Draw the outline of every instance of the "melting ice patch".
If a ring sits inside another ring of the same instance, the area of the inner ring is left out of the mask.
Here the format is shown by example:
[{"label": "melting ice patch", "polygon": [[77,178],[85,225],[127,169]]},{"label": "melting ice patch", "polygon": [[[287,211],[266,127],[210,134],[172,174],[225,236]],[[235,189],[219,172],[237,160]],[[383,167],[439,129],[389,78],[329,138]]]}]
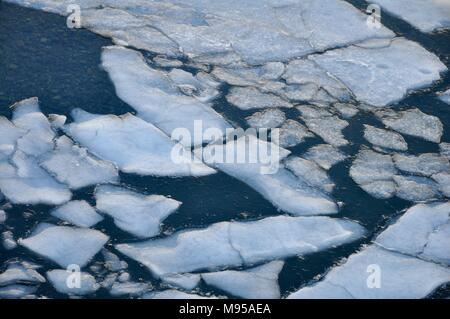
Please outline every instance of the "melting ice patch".
[{"label": "melting ice patch", "polygon": [[152,240],[140,243],[119,244],[115,247],[122,253],[148,267],[153,274],[159,277],[171,274],[184,273],[207,269],[212,270],[228,267],[235,267],[254,264],[269,260],[307,254],[323,250],[332,246],[340,245],[360,238],[364,233],[364,228],[355,222],[325,217],[296,217],[278,216],[251,222],[223,222],[212,225],[204,229],[183,231],[166,238]]}]

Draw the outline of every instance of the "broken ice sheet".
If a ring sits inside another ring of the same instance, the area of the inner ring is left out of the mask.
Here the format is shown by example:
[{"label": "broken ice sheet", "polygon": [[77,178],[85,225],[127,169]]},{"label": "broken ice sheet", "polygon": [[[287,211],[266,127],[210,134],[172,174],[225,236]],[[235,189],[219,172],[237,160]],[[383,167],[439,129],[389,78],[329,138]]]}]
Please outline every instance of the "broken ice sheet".
[{"label": "broken ice sheet", "polygon": [[349,157],[333,146],[328,144],[321,144],[311,147],[303,156],[304,158],[311,160],[315,162],[325,170],[329,170],[333,166],[343,161]]},{"label": "broken ice sheet", "polygon": [[275,128],[281,126],[286,119],[284,112],[278,109],[268,109],[261,112],[257,112],[246,118],[247,122],[251,127],[256,128]]},{"label": "broken ice sheet", "polygon": [[265,261],[297,255],[302,255],[319,251],[355,240],[363,236],[365,229],[357,223],[351,221],[326,217],[297,217],[277,216],[251,222],[223,222],[212,225],[204,229],[182,231],[168,237],[139,243],[119,244],[115,246],[117,250],[144,265],[155,275],[159,277],[171,274],[184,273],[206,269],[213,270],[228,267],[250,265]]},{"label": "broken ice sheet", "polygon": [[446,91],[441,93],[438,95],[440,100],[450,105],[450,89]]},{"label": "broken ice sheet", "polygon": [[208,167],[192,156],[185,155],[190,151],[186,151],[181,155],[186,161],[182,163],[176,163],[172,159],[172,152],[175,145],[165,134],[151,124],[131,114],[126,114],[121,116],[109,115],[96,115],[77,109],[72,111],[72,116],[75,121],[66,127],[66,133],[84,146],[92,153],[105,160],[115,163],[123,172],[143,175],[166,176],[202,176],[216,173],[213,169]]},{"label": "broken ice sheet", "polygon": [[408,149],[408,145],[404,139],[400,134],[390,131],[378,128],[368,125],[364,125],[364,136],[367,141],[376,146],[383,148],[402,151],[406,151]]},{"label": "broken ice sheet", "polygon": [[410,201],[415,202],[428,201],[426,200],[436,199],[440,197],[438,185],[431,179],[423,177],[415,176],[394,176],[394,180],[397,185],[397,197]]},{"label": "broken ice sheet", "polygon": [[316,187],[327,193],[331,193],[336,185],[332,181],[328,175],[326,171],[321,168],[315,163],[309,160],[304,159],[300,157],[296,157],[292,156],[287,159],[285,163],[286,168],[293,172],[297,177],[302,178],[305,182],[313,187]]},{"label": "broken ice sheet", "polygon": [[[311,138],[315,135],[309,132],[307,128],[298,122],[290,119],[287,119],[283,124],[278,130],[279,146],[287,148],[296,146],[301,143],[307,138]],[[277,137],[272,130],[271,135],[272,140],[275,144],[277,141]]]},{"label": "broken ice sheet", "polygon": [[263,108],[280,108],[278,107],[290,108],[293,106],[291,103],[275,95],[270,93],[266,93],[262,92],[256,88],[252,87],[233,87],[229,92],[226,97],[227,101],[231,104],[243,110],[249,110]]},{"label": "broken ice sheet", "polygon": [[44,156],[40,163],[40,165],[54,176],[60,182],[66,184],[72,189],[77,189],[91,185],[101,183],[118,182],[118,173],[117,169],[112,163],[100,160],[90,155],[85,148],[74,145],[72,141],[67,136],[62,136],[55,141],[56,146],[54,150]]},{"label": "broken ice sheet", "polygon": [[206,273],[202,274],[201,276],[205,283],[212,286],[229,293],[234,296],[247,299],[280,299],[280,290],[278,282],[278,276],[284,265],[284,261],[274,261],[267,264],[246,270],[238,271],[230,270],[218,272]]},{"label": "broken ice sheet", "polygon": [[45,278],[41,275],[26,262],[14,262],[9,264],[8,264],[7,268],[4,272],[0,274],[0,286],[4,286],[14,284],[40,284],[46,282]]},{"label": "broken ice sheet", "polygon": [[79,273],[79,286],[75,285],[73,287],[69,287],[68,282],[70,282],[69,276],[73,275],[73,273],[67,270],[55,269],[47,272],[47,277],[50,283],[53,285],[54,289],[60,293],[70,295],[88,295],[93,293],[97,291],[100,287],[96,280],[93,276],[88,273],[83,272]]},{"label": "broken ice sheet", "polygon": [[418,156],[402,154],[395,154],[393,157],[396,167],[400,170],[412,174],[424,176],[430,176],[442,172],[448,172],[450,169],[450,164],[448,159],[438,154],[429,153],[425,153]]},{"label": "broken ice sheet", "polygon": [[99,231],[85,228],[81,228],[62,226],[57,226],[45,223],[40,223],[30,236],[24,239],[20,239],[18,243],[33,252],[44,257],[49,259],[58,264],[62,267],[66,268],[70,265],[76,265],[83,267],[100,251],[104,244],[108,241],[109,237]]},{"label": "broken ice sheet", "polygon": [[155,236],[159,234],[162,221],[179,208],[181,203],[175,200],[159,195],[151,195],[147,196],[123,188],[111,186],[98,186],[95,192],[96,203],[96,208],[100,211],[114,218],[114,223],[121,229],[141,238],[147,238]]}]

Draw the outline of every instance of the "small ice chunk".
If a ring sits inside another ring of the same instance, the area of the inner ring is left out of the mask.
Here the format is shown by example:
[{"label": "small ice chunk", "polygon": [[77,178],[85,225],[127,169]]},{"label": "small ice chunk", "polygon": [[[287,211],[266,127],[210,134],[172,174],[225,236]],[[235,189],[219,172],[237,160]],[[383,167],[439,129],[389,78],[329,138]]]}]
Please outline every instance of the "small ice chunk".
[{"label": "small ice chunk", "polygon": [[163,56],[156,56],[154,59],[153,57],[153,61],[157,66],[161,67],[170,68],[175,68],[182,67],[183,65],[183,63],[181,61],[172,59],[169,59]]},{"label": "small ice chunk", "polygon": [[97,291],[100,287],[96,280],[93,276],[88,273],[82,272],[77,274],[77,281],[79,277],[79,282],[72,282],[69,276],[73,276],[72,272],[65,270],[57,269],[55,270],[51,270],[47,272],[47,277],[49,281],[58,292],[63,294],[72,295],[88,295],[93,293]]},{"label": "small ice chunk", "polygon": [[339,150],[331,145],[327,144],[321,144],[311,147],[303,156],[304,158],[316,162],[320,166],[326,170],[329,170],[333,166],[343,161],[349,157],[343,153]]},{"label": "small ice chunk", "polygon": [[387,249],[392,250],[450,266],[450,202],[443,203],[419,204],[407,210],[397,222],[389,227],[376,238],[376,243]]},{"label": "small ice chunk", "polygon": [[53,216],[66,221],[76,226],[89,228],[93,226],[103,220],[103,217],[97,213],[93,207],[89,205],[85,200],[81,200],[79,201],[72,201],[52,211],[51,214]]},{"label": "small ice chunk", "polygon": [[0,287],[0,299],[18,299],[23,298],[31,294],[35,293],[38,287],[37,286],[21,285],[8,285],[10,286]]},{"label": "small ice chunk", "polygon": [[14,152],[16,143],[19,138],[24,135],[27,131],[16,126],[12,123],[6,118],[0,115],[0,159],[2,159],[2,156],[6,156],[10,155]]},{"label": "small ice chunk", "polygon": [[439,99],[445,103],[449,104],[450,106],[450,89],[446,91],[439,94]]},{"label": "small ice chunk", "polygon": [[122,283],[128,282],[129,281],[131,276],[130,275],[128,272],[122,272],[117,278],[118,281]]},{"label": "small ice chunk", "polygon": [[6,271],[0,274],[0,286],[5,286],[15,284],[38,284],[46,282],[45,278],[42,276],[35,270],[31,267],[25,263],[15,262],[17,263],[12,263],[8,265]]},{"label": "small ice chunk", "polygon": [[4,210],[0,210],[0,224],[6,223],[5,222],[7,219],[7,215],[5,211]]},{"label": "small ice chunk", "polygon": [[[287,297],[291,299],[329,298],[334,299],[350,298],[367,299],[410,299],[425,298],[436,289],[450,280],[450,270],[441,266],[399,253],[391,252],[379,247],[372,245],[362,251],[350,256],[345,263],[332,269],[323,280],[314,285],[303,288]],[[369,269],[372,273],[377,269],[381,270],[380,288],[377,289],[368,284]]]},{"label": "small ice chunk", "polygon": [[13,121],[14,125],[27,132],[17,140],[17,148],[28,155],[32,155],[37,157],[45,153],[53,148],[53,139],[55,135],[48,120],[43,113],[41,113],[39,106],[38,98],[34,97],[18,102],[11,107],[14,109],[13,116]]},{"label": "small ice chunk", "polygon": [[417,175],[428,176],[442,172],[448,172],[450,169],[450,164],[448,159],[437,154],[430,153],[426,153],[418,156],[398,154],[395,154],[393,157],[396,167],[401,170],[405,172]]},{"label": "small ice chunk", "polygon": [[275,95],[268,93],[264,93],[253,87],[233,87],[229,92],[226,98],[228,102],[243,110],[248,110],[264,108],[278,108],[280,107],[289,108],[293,106],[292,104]]},{"label": "small ice chunk", "polygon": [[96,207],[98,210],[113,217],[117,227],[134,235],[141,238],[147,238],[159,235],[161,222],[178,209],[181,203],[175,200],[159,195],[153,195],[147,196],[122,188],[111,186],[99,186],[95,192],[95,197],[97,202]]},{"label": "small ice chunk", "polygon": [[70,200],[72,194],[66,186],[57,182],[44,170],[37,164],[32,156],[28,156],[21,151],[17,150],[12,157],[10,163],[4,162],[0,162],[0,190],[12,203],[19,204],[37,204],[60,205]]},{"label": "small ice chunk", "polygon": [[195,294],[192,294],[173,289],[169,289],[167,290],[148,293],[142,296],[143,299],[174,299],[172,300],[178,299],[182,300],[195,299],[215,299],[217,298],[210,297],[206,297]]},{"label": "small ice chunk", "polygon": [[345,103],[337,103],[333,104],[333,106],[341,115],[344,119],[350,119],[358,114],[359,110],[354,105]]},{"label": "small ice chunk", "polygon": [[75,121],[66,127],[66,132],[81,144],[88,148],[90,152],[103,159],[115,163],[124,172],[144,175],[167,176],[202,176],[211,174],[216,171],[193,158],[192,154],[186,150],[180,157],[179,161],[186,160],[181,163],[176,163],[173,158],[173,152],[176,144],[172,141],[162,132],[151,124],[146,122],[141,119],[130,114],[120,116],[110,115],[94,115],[77,109],[71,112]]},{"label": "small ice chunk", "polygon": [[202,278],[207,284],[215,287],[237,297],[248,299],[280,299],[280,289],[278,283],[278,276],[284,265],[284,261],[273,261],[273,262],[254,268],[242,271],[234,271],[232,270],[202,274]]},{"label": "small ice chunk", "polygon": [[[323,193],[311,187],[302,180],[298,179],[291,173],[282,167],[279,162],[289,154],[290,152],[274,144],[263,141],[252,135],[244,135],[235,141],[231,140],[224,145],[210,145],[203,149],[203,158],[205,162],[233,177],[238,179],[247,184],[257,191],[275,206],[280,209],[288,213],[295,215],[316,215],[337,213],[338,209],[333,200]],[[236,154],[244,160],[235,159],[227,161],[228,154]],[[243,158],[244,154],[247,158]]]},{"label": "small ice chunk", "polygon": [[450,173],[444,172],[443,173],[439,173],[432,176],[431,176],[434,181],[438,183],[439,189],[440,192],[445,196],[449,198],[450,198]]},{"label": "small ice chunk", "polygon": [[393,181],[389,180],[382,180],[380,181],[376,181],[365,184],[360,185],[361,188],[366,192],[376,198],[381,199],[387,199],[391,198],[396,195],[397,187],[396,185]]},{"label": "small ice chunk", "polygon": [[77,189],[91,185],[101,183],[118,182],[118,176],[117,168],[111,163],[100,160],[90,155],[85,148],[74,145],[72,141],[67,136],[61,136],[56,142],[56,146],[54,150],[48,154],[46,154],[40,164],[45,169],[49,172],[54,175],[59,182],[67,184],[72,189]]},{"label": "small ice chunk", "polygon": [[446,0],[429,0],[425,1],[421,0],[376,0],[372,2],[377,4],[390,13],[406,21],[423,32],[431,32],[440,29],[450,27],[450,3]]},{"label": "small ice chunk", "polygon": [[123,283],[119,282],[115,282],[109,291],[111,295],[116,297],[121,296],[138,296],[142,295],[148,291],[152,288],[151,284],[140,282],[127,282]]},{"label": "small ice chunk", "polygon": [[261,112],[257,112],[246,118],[247,122],[251,127],[258,128],[275,128],[281,126],[286,119],[284,112],[278,109],[268,109]]},{"label": "small ice chunk", "polygon": [[109,251],[105,249],[102,249],[101,253],[102,253],[103,258],[105,261],[105,267],[109,270],[115,272],[123,270],[127,268],[128,268],[128,264],[124,261],[120,260],[118,256]]},{"label": "small ice chunk", "polygon": [[171,274],[184,273],[207,269],[212,270],[225,267],[237,267],[297,255],[302,255],[319,251],[355,240],[364,234],[364,228],[358,224],[351,221],[326,217],[299,217],[277,216],[251,222],[223,222],[212,225],[205,229],[191,230],[180,232],[168,237],[139,243],[118,244],[115,249],[148,267],[153,274],[159,277]]},{"label": "small ice chunk", "polygon": [[[303,142],[307,138],[311,138],[315,136],[312,133],[308,131],[308,129],[296,121],[289,119],[279,128],[279,145],[282,147],[293,147]],[[273,139],[274,136],[273,131],[271,135],[273,143],[276,143],[276,140]]]},{"label": "small ice chunk", "polygon": [[165,276],[162,278],[163,282],[164,282],[172,286],[174,286],[189,291],[194,289],[200,283],[201,277],[199,274],[175,274],[173,275],[169,275]]},{"label": "small ice chunk", "polygon": [[49,120],[52,128],[57,129],[62,129],[65,123],[66,123],[67,117],[63,115],[55,114],[49,114],[48,117]]},{"label": "small ice chunk", "polygon": [[378,128],[368,125],[364,125],[364,136],[367,141],[376,146],[383,148],[394,150],[405,151],[409,148],[404,138],[400,134],[390,131]]},{"label": "small ice chunk", "polygon": [[403,199],[414,202],[425,201],[433,199],[440,197],[438,190],[438,186],[435,182],[428,178],[423,177],[411,176],[394,176],[394,180],[397,185],[397,196]]},{"label": "small ice chunk", "polygon": [[375,113],[386,126],[400,133],[409,135],[421,138],[431,142],[440,143],[443,132],[443,126],[439,118],[424,113],[417,109],[410,109],[412,110],[401,111],[397,113],[391,110],[384,111],[379,111]]},{"label": "small ice chunk", "polygon": [[345,84],[356,97],[358,101],[377,106],[384,106],[401,100],[409,91],[425,87],[440,79],[440,73],[446,71],[447,67],[441,62],[437,56],[425,49],[417,43],[401,38],[395,38],[389,44],[379,47],[364,47],[364,45],[356,45],[329,51],[322,54],[313,55],[308,58],[314,62]]},{"label": "small ice chunk", "polygon": [[357,184],[362,185],[371,183],[375,181],[379,181],[392,180],[393,176],[395,175],[396,171],[394,164],[390,155],[385,155],[366,149],[364,149],[359,152],[350,169],[350,175]]},{"label": "small ice chunk", "polygon": [[10,231],[6,231],[2,233],[2,241],[3,247],[7,250],[11,250],[16,248],[17,246],[17,242],[15,241],[13,233]]},{"label": "small ice chunk", "polygon": [[443,142],[439,144],[440,152],[441,155],[447,157],[449,160],[450,158],[450,143],[447,143]]},{"label": "small ice chunk", "polygon": [[327,193],[331,193],[336,185],[332,181],[328,175],[326,171],[321,168],[315,163],[309,160],[304,159],[299,157],[289,157],[285,163],[286,168],[293,172],[296,176],[304,180],[308,184],[313,187],[318,188]]},{"label": "small ice chunk", "polygon": [[19,239],[18,243],[37,254],[49,259],[60,265],[62,267],[66,268],[70,265],[76,265],[83,267],[96,255],[107,241],[110,238],[99,231],[85,228],[79,228],[63,226],[57,226],[45,223],[41,223],[36,228],[29,238]]}]

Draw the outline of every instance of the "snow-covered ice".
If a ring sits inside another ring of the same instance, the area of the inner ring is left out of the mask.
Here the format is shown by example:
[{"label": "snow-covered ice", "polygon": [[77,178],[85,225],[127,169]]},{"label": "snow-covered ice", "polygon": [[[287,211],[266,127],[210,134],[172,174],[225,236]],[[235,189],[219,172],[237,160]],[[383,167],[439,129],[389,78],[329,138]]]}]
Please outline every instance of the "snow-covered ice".
[{"label": "snow-covered ice", "polygon": [[83,267],[100,251],[104,244],[108,241],[109,237],[99,231],[85,228],[81,228],[62,226],[57,226],[45,223],[40,223],[30,236],[24,239],[20,239],[18,243],[28,249],[37,254],[49,259],[65,268],[74,264]]},{"label": "snow-covered ice", "polygon": [[378,128],[368,125],[364,125],[364,136],[367,141],[374,145],[379,147],[393,150],[404,151],[408,150],[408,146],[406,142],[403,137],[399,134],[391,131]]},{"label": "snow-covered ice", "polygon": [[18,299],[23,298],[36,292],[37,288],[37,286],[22,285],[16,284],[18,285],[11,285],[3,287],[0,287],[0,299]]},{"label": "snow-covered ice", "polygon": [[293,105],[289,102],[273,94],[269,93],[264,93],[256,88],[252,87],[233,87],[229,92],[226,97],[227,101],[231,104],[243,110],[248,110],[264,108],[291,108]]},{"label": "snow-covered ice", "polygon": [[425,201],[438,198],[440,197],[438,189],[438,185],[432,180],[428,178],[416,176],[394,176],[394,180],[397,185],[397,197],[410,201],[416,202]]},{"label": "snow-covered ice", "polygon": [[112,217],[117,227],[134,235],[141,238],[148,238],[158,235],[160,231],[161,222],[171,214],[178,209],[181,203],[175,200],[159,195],[151,195],[147,196],[123,188],[112,186],[100,186],[95,190],[96,208],[100,211]]},{"label": "snow-covered ice", "polygon": [[417,175],[428,176],[442,172],[448,172],[450,169],[450,164],[448,159],[437,154],[431,153],[426,153],[418,156],[401,154],[395,154],[393,157],[396,167],[400,170],[409,173]]},{"label": "snow-covered ice", "polygon": [[86,201],[82,200],[76,201],[71,201],[57,208],[51,212],[51,215],[60,219],[68,222],[76,226],[89,228],[93,226],[103,220],[103,217],[97,213],[93,207],[89,205]]},{"label": "snow-covered ice", "polygon": [[300,157],[289,157],[285,163],[286,168],[293,172],[296,176],[304,180],[308,184],[313,187],[318,188],[327,193],[331,193],[335,186],[325,170],[312,161],[304,159]]},{"label": "snow-covered ice", "polygon": [[406,21],[423,32],[430,32],[444,28],[450,28],[450,3],[446,0],[376,0],[371,2],[380,5],[383,9],[396,16]]},{"label": "snow-covered ice", "polygon": [[128,268],[128,264],[124,261],[120,260],[118,256],[111,252],[105,249],[102,249],[101,253],[105,262],[105,268],[106,268],[111,271],[114,272],[120,271],[125,269]]},{"label": "snow-covered ice", "polygon": [[163,281],[171,286],[177,287],[188,291],[192,290],[196,287],[197,287],[200,282],[202,278],[200,274],[176,274],[172,275],[168,275],[163,277],[162,279]]},{"label": "snow-covered ice", "polygon": [[184,156],[186,163],[175,163],[171,157],[172,151],[175,144],[162,132],[151,124],[131,114],[126,114],[121,116],[109,115],[96,115],[77,109],[71,112],[75,121],[66,127],[66,132],[95,155],[105,160],[113,162],[124,172],[144,175],[167,176],[202,176],[212,174],[214,170],[186,155]]},{"label": "snow-covered ice", "polygon": [[4,210],[0,210],[0,224],[6,223],[5,222],[7,219],[7,215],[5,211]]},{"label": "snow-covered ice", "polygon": [[439,94],[439,99],[444,102],[450,105],[450,89],[446,91]]},{"label": "snow-covered ice", "polygon": [[333,219],[326,217],[297,217],[277,216],[251,222],[223,222],[212,225],[204,229],[182,231],[166,238],[152,240],[139,243],[119,244],[115,246],[120,252],[148,267],[153,274],[159,277],[171,274],[183,273],[207,269],[212,270],[225,267],[248,265],[270,260],[315,252],[356,240],[365,234],[364,228],[355,222],[339,219]]},{"label": "snow-covered ice", "polygon": [[284,112],[278,109],[268,109],[261,112],[257,112],[246,118],[247,122],[251,127],[258,128],[275,128],[281,126],[285,122],[286,118]]},{"label": "snow-covered ice", "polygon": [[119,282],[115,282],[112,286],[109,292],[112,296],[120,297],[121,296],[138,296],[142,295],[148,291],[152,288],[151,284],[150,284],[143,282],[125,282],[123,283]]},{"label": "snow-covered ice", "polygon": [[0,286],[5,286],[15,284],[40,284],[46,282],[45,278],[29,265],[25,262],[15,262],[8,265],[6,270],[0,274]]},{"label": "snow-covered ice", "polygon": [[118,182],[118,176],[117,168],[111,163],[100,160],[88,154],[86,149],[73,144],[73,143],[67,136],[62,136],[55,141],[55,149],[44,157],[40,164],[45,169],[53,175],[60,182],[66,184],[72,189],[77,189],[91,185],[101,183]]},{"label": "snow-covered ice", "polygon": [[381,110],[375,113],[386,126],[400,133],[424,139],[431,142],[438,143],[440,142],[443,132],[443,126],[441,122],[437,117],[423,113],[418,109],[411,109],[408,110],[397,112],[390,110]]},{"label": "snow-covered ice", "polygon": [[247,299],[280,299],[280,289],[278,283],[278,276],[284,265],[284,261],[273,261],[273,262],[247,270],[239,271],[228,270],[219,272],[205,273],[201,275],[206,284],[213,286],[234,296]]},{"label": "snow-covered ice", "polygon": [[100,287],[95,278],[91,274],[83,272],[77,274],[77,281],[79,277],[79,282],[72,282],[69,276],[73,275],[73,273],[67,270],[55,269],[47,272],[47,277],[50,283],[53,285],[54,289],[60,293],[70,295],[88,295],[93,293],[97,291]]}]

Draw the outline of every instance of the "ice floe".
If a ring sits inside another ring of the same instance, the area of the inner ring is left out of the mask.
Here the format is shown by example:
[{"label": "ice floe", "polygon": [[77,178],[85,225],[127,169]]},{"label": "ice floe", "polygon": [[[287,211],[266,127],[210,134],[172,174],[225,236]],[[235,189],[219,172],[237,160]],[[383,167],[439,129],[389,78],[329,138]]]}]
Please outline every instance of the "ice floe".
[{"label": "ice floe", "polygon": [[449,104],[450,106],[450,89],[446,91],[439,94],[439,99],[445,103]]},{"label": "ice floe", "polygon": [[211,297],[207,297],[196,294],[188,293],[173,289],[168,289],[168,290],[153,292],[148,293],[143,295],[142,298],[145,299],[178,299],[182,300],[195,299],[216,299],[218,298]]},{"label": "ice floe", "polygon": [[401,151],[405,151],[409,148],[404,138],[400,134],[390,131],[378,128],[368,125],[364,125],[364,135],[365,139],[375,146],[388,149]]},{"label": "ice floe", "polygon": [[76,226],[89,228],[103,220],[103,217],[97,213],[93,207],[89,205],[86,201],[82,200],[78,201],[71,201],[62,206],[57,208],[51,212],[51,215],[58,218],[68,222]]},{"label": "ice floe", "polygon": [[2,242],[3,247],[7,250],[11,250],[16,248],[17,247],[17,243],[15,239],[14,240],[14,235],[11,231],[7,230],[9,231],[5,231],[1,234]]},{"label": "ice floe", "polygon": [[[307,138],[311,138],[315,135],[309,132],[307,128],[298,122],[290,119],[287,119],[279,129],[278,132],[279,145],[286,148],[293,147],[303,142]],[[274,137],[273,131],[270,137]],[[274,143],[277,140],[273,140]]]},{"label": "ice floe", "polygon": [[231,104],[243,110],[248,110],[264,108],[276,108],[280,107],[287,108],[291,108],[293,105],[289,102],[273,94],[269,93],[264,93],[256,88],[252,87],[232,87],[226,97],[227,101]]},{"label": "ice floe", "polygon": [[[180,84],[173,81],[174,75],[172,70],[172,78],[166,73],[152,68],[147,65],[141,53],[136,51],[117,46],[104,48],[102,55],[102,65],[109,74],[115,86],[117,95],[125,102],[138,111],[138,116],[151,123],[170,136],[176,128],[186,128],[194,136],[194,122],[201,120],[203,129],[214,128],[225,132],[225,129],[232,127],[225,120],[208,105],[191,96],[185,95],[179,88]],[[206,140],[202,142],[210,142]]]},{"label": "ice floe", "polygon": [[390,13],[406,21],[423,32],[431,32],[443,28],[450,28],[450,3],[445,0],[429,0],[425,1],[421,0],[376,0],[372,2],[377,4]]},{"label": "ice floe", "polygon": [[0,299],[16,299],[23,298],[36,292],[37,288],[36,286],[22,285],[8,285],[10,286],[0,287]]},{"label": "ice floe", "polygon": [[142,282],[127,282],[123,283],[119,282],[115,282],[112,286],[109,292],[112,296],[139,296],[145,293],[151,289],[152,288],[151,284],[146,283]]},{"label": "ice floe", "polygon": [[171,214],[178,209],[181,203],[175,200],[159,195],[151,195],[147,196],[122,188],[111,186],[100,186],[95,190],[96,208],[100,211],[114,218],[114,223],[121,229],[141,238],[148,238],[158,235],[160,231],[161,222]]},{"label": "ice floe", "polygon": [[6,223],[5,222],[7,219],[7,215],[5,211],[4,210],[0,210],[0,224]]},{"label": "ice floe", "polygon": [[[49,281],[58,292],[63,294],[72,295],[88,295],[93,293],[97,291],[100,287],[96,280],[93,276],[88,273],[83,272],[75,274],[71,272],[66,270],[57,269],[55,270],[51,270],[47,272],[47,277]],[[73,275],[78,276],[72,279]]]},{"label": "ice floe", "polygon": [[309,160],[304,159],[300,157],[289,157],[285,163],[286,168],[293,172],[296,176],[304,180],[308,184],[314,187],[318,188],[327,193],[331,193],[333,190],[335,185],[334,184],[328,175],[327,172],[315,163]]},{"label": "ice floe", "polygon": [[303,255],[339,245],[358,239],[364,234],[364,228],[358,224],[350,221],[325,217],[297,217],[277,216],[251,222],[223,222],[212,225],[204,229],[182,231],[166,238],[152,240],[140,243],[119,244],[115,246],[120,252],[148,267],[153,274],[160,277],[170,274],[184,273],[206,269],[213,270],[226,267],[249,265],[265,261],[297,255]]},{"label": "ice floe", "polygon": [[435,262],[450,265],[450,202],[443,203],[419,204],[409,209],[401,217],[397,222],[389,227],[376,238],[375,242],[385,248],[421,258]]},{"label": "ice floe", "polygon": [[197,287],[201,280],[201,275],[199,274],[176,274],[172,275],[168,275],[163,277],[162,279],[163,281],[171,286],[177,287],[188,291],[192,290],[196,287]]},{"label": "ice floe", "polygon": [[247,122],[251,127],[258,128],[275,128],[281,126],[285,122],[286,118],[284,112],[278,109],[268,109],[261,112],[257,112],[246,118]]},{"label": "ice floe", "polygon": [[284,261],[275,261],[264,265],[243,271],[235,271],[231,270],[202,274],[202,278],[207,284],[215,287],[237,297],[249,299],[280,299],[280,289],[278,283],[278,276],[284,265]]},{"label": "ice floe", "polygon": [[128,264],[124,261],[120,260],[118,256],[111,252],[105,249],[102,249],[101,253],[102,253],[103,258],[105,261],[105,267],[109,270],[115,272],[123,270],[127,268]]},{"label": "ice floe", "polygon": [[109,115],[95,115],[77,109],[72,112],[75,121],[66,127],[66,132],[95,155],[105,160],[113,162],[124,172],[144,175],[167,176],[200,176],[212,174],[214,170],[186,155],[184,163],[175,163],[171,156],[175,143],[168,138],[165,134],[151,124],[131,114],[126,114],[121,116]]},{"label": "ice floe", "polygon": [[35,253],[49,259],[58,264],[62,267],[66,268],[70,265],[77,265],[81,267],[85,266],[92,258],[95,255],[100,251],[104,244],[108,241],[109,237],[99,231],[90,229],[62,226],[57,226],[45,223],[41,223],[36,228],[29,238],[19,239],[18,243]]},{"label": "ice floe", "polygon": [[45,169],[49,172],[60,182],[66,184],[72,189],[77,189],[91,185],[100,183],[117,182],[118,178],[117,168],[111,163],[97,159],[90,155],[85,148],[74,145],[72,141],[67,136],[62,136],[55,141],[56,145],[54,150],[48,154],[44,156],[40,164]]},{"label": "ice floe", "polygon": [[327,144],[321,144],[311,147],[303,156],[304,158],[315,162],[325,170],[329,170],[333,166],[343,161],[349,157],[336,148],[331,145]]},{"label": "ice floe", "polygon": [[15,262],[8,265],[6,270],[0,274],[0,286],[5,286],[15,284],[40,284],[46,282],[45,278],[36,271],[35,269],[25,262]]},{"label": "ice floe", "polygon": [[448,70],[435,54],[429,52],[417,43],[400,38],[396,38],[384,45],[375,47],[366,47],[359,45],[328,51],[323,54],[310,56],[309,58],[344,83],[356,97],[358,101],[377,106],[384,106],[401,100],[409,91],[421,88],[429,85],[440,78],[440,73]]},{"label": "ice floe", "polygon": [[424,177],[414,176],[400,176],[396,175],[398,176],[394,176],[394,180],[397,185],[397,195],[398,197],[406,200],[415,202],[431,200],[440,197],[438,189],[438,185],[432,180]]},{"label": "ice floe", "polygon": [[[252,135],[243,135],[235,141],[230,141],[226,144],[212,145],[207,146],[203,152],[203,159],[206,163],[247,184],[257,191],[275,206],[284,211],[294,215],[310,215],[331,214],[337,212],[337,206],[333,201],[321,192],[309,186],[305,181],[295,177],[292,173],[283,168],[279,162],[290,153],[284,149],[280,148],[272,143],[268,143],[259,139]],[[222,159],[230,154],[244,154],[248,157],[247,160],[241,162],[235,160],[228,162]]]},{"label": "ice floe", "polygon": [[400,170],[409,173],[417,175],[428,176],[442,172],[448,172],[450,169],[450,164],[448,159],[437,154],[430,153],[426,153],[418,156],[409,155],[401,154],[395,154],[393,157],[396,167]]},{"label": "ice floe", "polygon": [[443,133],[443,126],[439,118],[424,113],[417,109],[411,109],[409,110],[401,111],[397,113],[391,110],[381,110],[375,113],[386,126],[400,133],[409,135],[421,138],[431,142],[439,143]]}]

